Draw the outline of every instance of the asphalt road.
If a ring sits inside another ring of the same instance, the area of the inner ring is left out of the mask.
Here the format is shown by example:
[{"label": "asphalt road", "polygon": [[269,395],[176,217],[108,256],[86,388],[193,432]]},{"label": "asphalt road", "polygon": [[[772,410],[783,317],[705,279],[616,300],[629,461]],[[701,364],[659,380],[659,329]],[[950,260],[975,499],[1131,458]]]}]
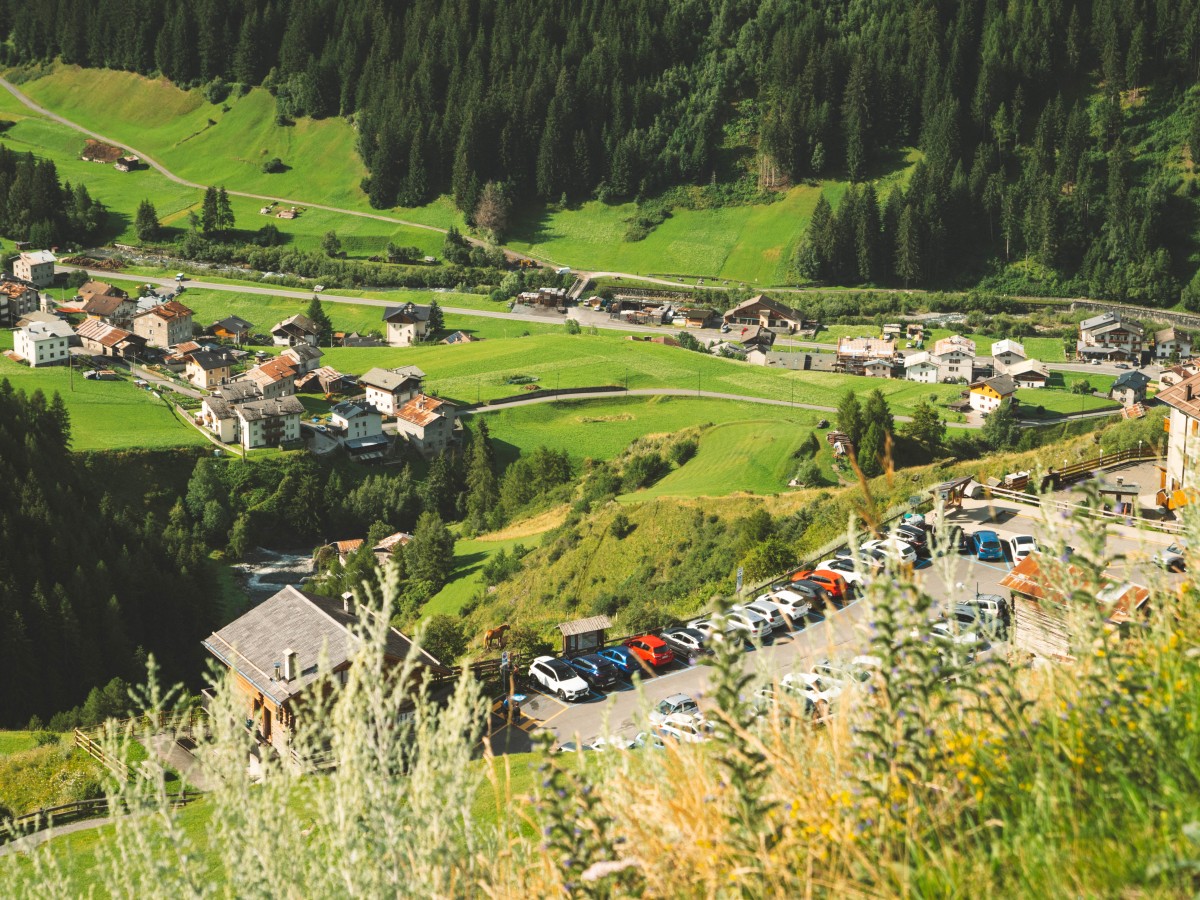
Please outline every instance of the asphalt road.
[{"label": "asphalt road", "polygon": [[[663,698],[679,692],[690,695],[705,707],[709,668],[675,662],[656,675],[622,683],[616,690],[575,703],[566,703],[536,691],[527,691],[522,710],[529,718],[523,729],[502,728],[493,745],[520,749],[530,743],[529,734],[548,729],[559,743],[576,739],[588,742],[602,735],[632,736],[650,729],[645,712]],[[823,658],[846,659],[863,652],[869,642],[866,632],[867,603],[858,599],[841,608],[811,614],[797,630],[778,633],[772,642],[746,654],[746,670],[762,671],[777,679],[793,671],[805,671]],[[939,603],[937,612],[946,611],[960,599],[979,593],[1009,594],[999,583],[1012,566],[1007,562],[986,562],[954,553],[946,560],[922,560],[914,572],[915,582]],[[1124,557],[1105,573],[1113,579],[1147,584],[1160,577],[1175,585],[1187,576],[1161,574],[1149,561],[1155,549],[1167,545],[1174,539],[1164,534],[1137,531],[1118,525],[1109,527],[1106,550],[1110,559]],[[963,511],[947,517],[947,524],[960,525],[969,531],[988,527],[1004,538],[1020,533],[1044,537],[1048,531],[1041,509],[1009,504],[967,500]],[[1072,546],[1083,547],[1083,539],[1073,524],[1064,524],[1063,538]]]}]

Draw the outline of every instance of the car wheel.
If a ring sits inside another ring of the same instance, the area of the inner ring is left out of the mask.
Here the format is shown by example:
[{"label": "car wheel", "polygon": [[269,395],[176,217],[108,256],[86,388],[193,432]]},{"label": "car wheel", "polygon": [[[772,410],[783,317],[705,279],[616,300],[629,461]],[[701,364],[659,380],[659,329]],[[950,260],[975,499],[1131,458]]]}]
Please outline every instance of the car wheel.
[{"label": "car wheel", "polygon": [[561,689],[557,691],[558,700],[565,702],[567,700],[567,696],[565,691]]}]

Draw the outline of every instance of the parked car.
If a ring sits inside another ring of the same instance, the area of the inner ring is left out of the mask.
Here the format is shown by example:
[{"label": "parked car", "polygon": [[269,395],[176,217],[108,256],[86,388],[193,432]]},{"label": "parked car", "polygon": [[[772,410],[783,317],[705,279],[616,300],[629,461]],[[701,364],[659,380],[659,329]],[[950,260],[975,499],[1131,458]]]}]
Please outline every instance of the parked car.
[{"label": "parked car", "polygon": [[808,672],[785,674],[780,682],[781,687],[793,694],[802,697],[815,703],[823,701],[828,704],[832,704],[844,690],[844,686],[842,682]]},{"label": "parked car", "polygon": [[823,660],[812,667],[811,673],[831,682],[840,682],[847,685],[853,682],[863,683],[869,680],[873,675],[881,670],[882,664],[879,658],[867,655],[853,657],[848,663],[836,663],[829,660]]},{"label": "parked car", "polygon": [[1035,538],[1031,535],[1025,534],[1019,534],[1006,539],[1005,544],[1013,563],[1018,563],[1032,553],[1040,550]]},{"label": "parked car", "polygon": [[574,668],[563,660],[548,656],[534,658],[529,670],[530,678],[538,683],[548,692],[556,695],[562,700],[575,700],[589,696],[591,691],[588,685]]},{"label": "parked car", "polygon": [[645,635],[625,641],[625,646],[629,649],[644,663],[655,668],[670,664],[674,659],[674,654],[662,639],[653,635]]},{"label": "parked car", "polygon": [[895,538],[912,546],[918,555],[928,556],[927,536],[924,528],[913,524],[902,523],[893,529],[892,534]]},{"label": "parked car", "polygon": [[955,604],[952,616],[960,629],[967,632],[978,632],[990,640],[1002,639],[1007,632],[1006,623],[1000,615],[993,613],[991,609],[980,605],[964,603]]},{"label": "parked car", "polygon": [[1125,363],[1117,363],[1114,367],[1120,370],[1129,370],[1130,366]]},{"label": "parked car", "polygon": [[658,735],[647,732],[639,732],[629,743],[629,749],[644,749],[646,748],[660,750],[666,749],[662,739]]},{"label": "parked car", "polygon": [[611,689],[619,680],[619,674],[615,666],[611,662],[594,653],[572,658],[568,662],[591,688],[598,691]]},{"label": "parked car", "polygon": [[887,555],[880,550],[868,548],[863,545],[856,551],[848,547],[838,550],[835,555],[834,559],[843,561],[842,565],[837,567],[837,571],[857,571],[861,569],[873,570],[885,568],[887,563]]},{"label": "parked car", "polygon": [[984,530],[972,534],[973,549],[977,559],[984,561],[1003,561],[1005,556],[998,535],[994,531]]},{"label": "parked car", "polygon": [[808,581],[822,588],[834,601],[843,601],[848,598],[849,590],[846,581],[840,574],[828,571],[812,570],[802,570],[792,575],[792,582]]},{"label": "parked car", "polygon": [[676,693],[658,702],[649,717],[651,722],[656,725],[661,724],[673,716],[686,715],[698,720],[703,720],[704,716],[695,700],[687,694]]},{"label": "parked car", "polygon": [[624,646],[617,646],[605,648],[597,652],[597,655],[614,665],[618,672],[625,676],[630,676],[641,671],[641,666],[633,651]]},{"label": "parked car", "polygon": [[976,594],[959,601],[959,605],[968,605],[980,608],[986,614],[1001,621],[1007,626],[1009,617],[1009,609],[1007,601],[1003,596],[995,594]]},{"label": "parked car", "polygon": [[[797,582],[792,584],[790,588],[780,589],[775,591],[769,595],[771,602],[777,606],[782,614],[793,626],[799,623],[811,612],[815,598],[821,597],[825,593],[823,589],[810,582]],[[805,593],[805,589],[813,591],[811,596]],[[824,597],[817,602],[824,603]]]},{"label": "parked car", "polygon": [[668,717],[662,722],[654,726],[654,732],[664,739],[671,738],[681,743],[702,743],[710,739],[712,728],[707,722],[698,721],[689,715],[675,715]]},{"label": "parked car", "polygon": [[665,630],[661,635],[664,641],[668,645],[678,658],[711,654],[711,649],[707,647],[705,634],[693,628],[683,627]]},{"label": "parked car", "polygon": [[580,753],[595,750],[594,746],[586,743],[569,741],[562,744],[557,747],[557,752],[562,753]]},{"label": "parked car", "polygon": [[735,610],[752,612],[766,620],[771,629],[786,628],[788,623],[779,606],[770,597],[764,596],[746,604],[738,605],[732,608]]},{"label": "parked car", "polygon": [[814,567],[814,571],[821,571],[830,572],[838,575],[848,584],[859,586],[865,585],[867,578],[861,569],[875,569],[882,568],[885,564],[885,559],[881,553],[871,553],[863,557],[863,566],[856,566],[853,559],[839,558],[834,558],[820,562]]},{"label": "parked car", "polygon": [[918,558],[916,549],[910,544],[903,540],[893,537],[868,541],[862,545],[862,550],[878,551],[895,561],[905,564],[915,564]]},{"label": "parked car", "polygon": [[1186,568],[1186,563],[1183,547],[1173,542],[1170,546],[1156,550],[1153,556],[1153,564],[1168,571],[1183,572]]},{"label": "parked car", "polygon": [[769,637],[772,631],[772,627],[769,621],[759,614],[748,609],[735,607],[729,610],[725,615],[726,620],[731,626],[730,630],[742,632],[749,639],[763,640]]},{"label": "parked car", "polygon": [[933,622],[929,627],[929,633],[934,642],[942,644],[945,652],[951,652],[956,655],[961,654],[964,661],[969,662],[973,660],[976,650],[981,642],[979,634],[973,629],[965,628],[956,621],[943,619]]}]

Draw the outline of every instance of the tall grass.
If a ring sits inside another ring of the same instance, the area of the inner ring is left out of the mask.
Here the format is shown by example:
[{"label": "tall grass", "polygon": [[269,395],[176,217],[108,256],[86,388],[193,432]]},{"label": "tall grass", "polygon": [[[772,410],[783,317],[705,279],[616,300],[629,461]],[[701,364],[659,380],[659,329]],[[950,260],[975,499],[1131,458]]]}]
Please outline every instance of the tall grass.
[{"label": "tall grass", "polygon": [[[217,700],[198,756],[214,784],[212,822],[203,840],[182,826],[159,767],[144,766],[132,782],[108,788],[131,809],[101,849],[98,879],[105,893],[116,896],[601,896],[950,896],[1187,896],[1195,893],[1200,848],[1200,623],[1195,590],[1154,582],[1154,612],[1122,633],[1111,628],[1087,587],[1091,572],[1104,569],[1103,535],[1092,519],[1075,523],[1047,515],[1042,533],[1046,564],[1069,598],[1073,662],[1041,666],[1002,652],[979,664],[936,650],[921,634],[934,602],[897,571],[873,582],[860,647],[882,662],[878,675],[843,695],[824,724],[787,699],[757,710],[751,698],[773,678],[730,647],[719,646],[706,688],[717,737],[709,744],[542,758],[532,798],[513,791],[505,759],[491,760],[483,735],[481,687],[465,680],[438,703],[418,685],[412,663],[393,669],[383,655],[392,585],[383,597],[363,596],[361,647],[343,685],[333,678],[305,719],[314,724],[297,736],[301,753],[332,750],[340,765],[328,776],[302,776],[269,756],[251,773],[246,764],[253,752],[230,682],[214,672]],[[84,881],[52,844],[24,860],[0,862],[0,894],[13,897],[73,894]],[[1078,523],[1089,528],[1072,561],[1083,578],[1052,562]],[[496,796],[496,816],[473,820],[469,811],[485,778]],[[148,709],[170,706],[173,698],[150,686],[139,699]],[[472,758],[490,760],[482,777]]]}]

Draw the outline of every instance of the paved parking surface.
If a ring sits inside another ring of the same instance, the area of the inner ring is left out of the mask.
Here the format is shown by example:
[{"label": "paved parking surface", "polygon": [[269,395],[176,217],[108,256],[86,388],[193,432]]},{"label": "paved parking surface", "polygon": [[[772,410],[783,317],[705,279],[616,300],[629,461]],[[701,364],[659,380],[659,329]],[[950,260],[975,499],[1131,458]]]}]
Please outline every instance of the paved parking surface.
[{"label": "paved parking surface", "polygon": [[[704,705],[709,667],[676,662],[658,672],[625,682],[605,695],[593,693],[587,700],[568,704],[526,687],[522,723],[508,727],[500,717],[493,717],[496,750],[526,749],[537,731],[548,730],[561,742],[578,739],[586,742],[607,734],[630,736],[650,728],[643,711],[673,693],[686,693]],[[824,657],[845,658],[862,652],[868,642],[863,629],[868,604],[855,599],[842,607],[811,613],[795,631],[777,632],[773,641],[746,654],[746,667],[776,678],[793,671],[803,671]],[[949,610],[954,603],[978,592],[1008,595],[998,584],[1011,568],[1010,562],[987,562],[953,552],[946,558],[920,561],[914,571],[914,581],[938,602],[937,614]],[[966,500],[963,509],[947,516],[946,525],[961,525],[967,532],[989,527],[1003,538],[1026,532],[1042,540],[1053,528],[1061,528],[1062,538],[1071,546],[1084,546],[1076,525],[1061,518],[1049,524],[1041,509],[1016,504]],[[1149,560],[1156,549],[1172,542],[1170,535],[1138,531],[1120,524],[1106,526],[1105,552],[1109,558],[1124,557],[1110,566],[1106,574],[1115,579],[1136,581],[1145,584],[1160,578],[1173,585],[1187,576],[1168,575],[1153,568]]]}]

